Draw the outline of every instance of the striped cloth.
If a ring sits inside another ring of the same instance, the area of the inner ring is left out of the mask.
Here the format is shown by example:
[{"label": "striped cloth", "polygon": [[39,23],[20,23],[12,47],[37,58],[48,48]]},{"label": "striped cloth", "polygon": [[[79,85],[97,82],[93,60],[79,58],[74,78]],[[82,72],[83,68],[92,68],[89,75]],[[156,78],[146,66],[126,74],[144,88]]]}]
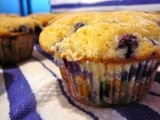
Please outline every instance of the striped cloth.
[{"label": "striped cloth", "polygon": [[85,11],[107,11],[124,10],[131,10],[148,11],[160,11],[160,0],[50,0],[51,8],[51,12],[65,12],[70,11],[68,12]]},{"label": "striped cloth", "polygon": [[26,61],[11,67],[4,67],[0,66],[0,120],[9,120],[7,119],[16,120],[60,120],[160,120],[160,72],[158,72],[154,82],[152,88],[149,93],[142,101],[131,104],[124,106],[116,106],[108,108],[97,108],[86,106],[75,101],[67,94],[63,84],[59,70],[57,66],[53,61],[53,57],[46,53],[42,51],[39,45],[35,45],[33,53],[32,58]]}]

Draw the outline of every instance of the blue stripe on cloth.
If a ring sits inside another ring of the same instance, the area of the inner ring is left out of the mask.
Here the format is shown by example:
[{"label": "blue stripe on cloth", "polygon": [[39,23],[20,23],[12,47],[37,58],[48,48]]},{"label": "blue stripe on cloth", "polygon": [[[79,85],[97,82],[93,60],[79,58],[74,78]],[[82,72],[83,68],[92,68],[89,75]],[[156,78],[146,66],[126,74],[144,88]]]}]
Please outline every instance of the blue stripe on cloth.
[{"label": "blue stripe on cloth", "polygon": [[102,6],[110,6],[125,5],[137,5],[152,4],[156,4],[160,3],[160,0],[115,0],[113,1],[108,1],[93,3],[88,3],[90,4],[84,3],[68,4],[60,4],[56,5],[52,4],[51,7],[53,9],[69,8],[78,8],[87,7]]},{"label": "blue stripe on cloth", "polygon": [[35,44],[36,50],[44,56],[49,59],[56,65],[58,64],[54,61],[53,55],[51,55],[42,50],[42,49],[39,44]]},{"label": "blue stripe on cloth", "polygon": [[160,97],[160,94],[153,92],[149,91],[151,92],[148,93],[154,96]]},{"label": "blue stripe on cloth", "polygon": [[88,115],[95,120],[98,120],[98,117],[94,115],[91,111],[88,111],[81,107],[76,104],[75,103],[67,94],[64,89],[62,84],[62,80],[58,78],[56,74],[44,64],[39,60],[33,56],[32,55],[33,59],[37,60],[46,70],[47,70],[57,79],[62,93],[64,96],[68,101],[71,105],[82,111]]},{"label": "blue stripe on cloth", "polygon": [[137,103],[132,103],[134,104],[129,104],[125,106],[124,105],[122,106],[117,106],[112,108],[118,112],[128,120],[160,120],[160,114],[157,112],[148,107],[148,106]]},{"label": "blue stripe on cloth", "polygon": [[39,52],[43,55],[48,58],[52,61],[54,62],[54,59],[52,55],[48,54],[44,51],[42,49],[39,44],[35,44],[35,46],[38,52]]},{"label": "blue stripe on cloth", "polygon": [[5,82],[5,86],[7,91],[8,97],[10,104],[10,113],[9,111],[10,117],[13,120],[27,119],[25,120],[41,120],[41,118],[39,114],[37,113],[36,108],[36,100],[34,94],[33,94],[31,89],[27,81],[18,67],[19,66],[12,66],[14,67],[3,68],[3,73]]}]

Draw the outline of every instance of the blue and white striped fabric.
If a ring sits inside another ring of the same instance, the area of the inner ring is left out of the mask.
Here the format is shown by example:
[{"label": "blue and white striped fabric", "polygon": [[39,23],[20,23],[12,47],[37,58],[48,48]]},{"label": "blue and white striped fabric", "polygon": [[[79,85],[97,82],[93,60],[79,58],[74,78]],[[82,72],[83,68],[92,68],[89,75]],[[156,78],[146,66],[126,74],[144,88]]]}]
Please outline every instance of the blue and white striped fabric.
[{"label": "blue and white striped fabric", "polygon": [[96,108],[83,105],[73,100],[66,92],[63,86],[60,73],[58,67],[53,61],[53,57],[43,52],[39,46],[40,45],[35,45],[33,53],[32,58],[24,62],[11,67],[4,67],[0,66],[0,120],[9,120],[7,119],[16,120],[50,120],[65,120],[63,119],[70,120],[145,120],[160,120],[160,72],[158,72],[154,83],[153,84],[152,88],[146,98],[139,102],[132,104],[124,106],[118,106],[107,108]]},{"label": "blue and white striped fabric", "polygon": [[160,11],[160,0],[50,0],[51,8],[51,12],[68,12],[85,11],[107,11],[124,10],[131,10],[148,11]]}]

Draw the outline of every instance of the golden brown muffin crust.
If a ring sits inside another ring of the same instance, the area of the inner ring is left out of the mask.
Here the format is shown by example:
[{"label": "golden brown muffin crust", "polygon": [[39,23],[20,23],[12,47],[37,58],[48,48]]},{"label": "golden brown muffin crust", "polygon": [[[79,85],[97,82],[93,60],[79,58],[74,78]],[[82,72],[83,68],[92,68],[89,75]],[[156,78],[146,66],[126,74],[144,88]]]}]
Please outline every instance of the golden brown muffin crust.
[{"label": "golden brown muffin crust", "polygon": [[40,23],[31,18],[25,17],[12,17],[4,16],[0,18],[0,37],[9,36],[15,36],[26,33],[33,32],[34,32],[35,28],[35,26],[41,25],[40,24]]},{"label": "golden brown muffin crust", "polygon": [[160,58],[160,28],[158,23],[160,20],[160,16],[153,14],[141,12],[135,11],[137,12],[125,11],[119,11],[115,12],[98,12],[80,13],[66,16],[61,19],[56,21],[52,24],[44,29],[40,36],[40,43],[43,49],[50,53],[52,53],[63,58],[65,58],[70,61],[79,61],[87,59],[88,60],[97,60],[97,61],[101,60],[120,61],[125,59],[130,60],[142,60],[147,59],[154,56]]},{"label": "golden brown muffin crust", "polygon": [[28,16],[42,23],[43,26],[46,26],[49,20],[54,19],[55,19],[56,15],[52,13],[34,13],[36,14],[31,14]]}]

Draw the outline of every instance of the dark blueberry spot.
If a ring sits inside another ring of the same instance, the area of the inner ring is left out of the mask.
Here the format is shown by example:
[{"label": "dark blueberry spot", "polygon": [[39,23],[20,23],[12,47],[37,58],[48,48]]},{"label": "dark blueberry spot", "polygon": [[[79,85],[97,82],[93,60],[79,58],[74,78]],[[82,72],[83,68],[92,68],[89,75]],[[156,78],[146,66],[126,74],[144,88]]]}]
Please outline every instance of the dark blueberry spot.
[{"label": "dark blueberry spot", "polygon": [[150,39],[150,40],[154,46],[156,46],[160,45],[160,42],[155,40]]},{"label": "dark blueberry spot", "polygon": [[85,24],[81,22],[79,22],[75,24],[74,27],[76,33],[77,29],[79,29],[79,28],[84,26]]},{"label": "dark blueberry spot", "polygon": [[129,34],[124,35],[120,36],[119,41],[118,49],[121,49],[127,47],[128,48],[127,52],[125,56],[127,57],[125,58],[129,58],[133,56],[136,48],[138,47],[138,42],[137,37]]},{"label": "dark blueberry spot", "polygon": [[25,25],[20,25],[18,32],[19,32],[32,33],[33,32],[31,28]]},{"label": "dark blueberry spot", "polygon": [[19,32],[21,32],[28,31],[28,27],[24,25],[21,25],[19,28]]},{"label": "dark blueberry spot", "polygon": [[31,28],[26,26],[27,25],[20,25],[18,29],[15,29],[11,31],[14,32],[22,32],[29,33],[33,32]]},{"label": "dark blueberry spot", "polygon": [[157,24],[160,28],[160,22],[159,22]]},{"label": "dark blueberry spot", "polygon": [[151,55],[151,57],[153,57],[157,55],[157,52],[153,52]]},{"label": "dark blueberry spot", "polygon": [[42,30],[42,27],[40,26],[35,26],[35,33],[38,37],[41,32]]}]

